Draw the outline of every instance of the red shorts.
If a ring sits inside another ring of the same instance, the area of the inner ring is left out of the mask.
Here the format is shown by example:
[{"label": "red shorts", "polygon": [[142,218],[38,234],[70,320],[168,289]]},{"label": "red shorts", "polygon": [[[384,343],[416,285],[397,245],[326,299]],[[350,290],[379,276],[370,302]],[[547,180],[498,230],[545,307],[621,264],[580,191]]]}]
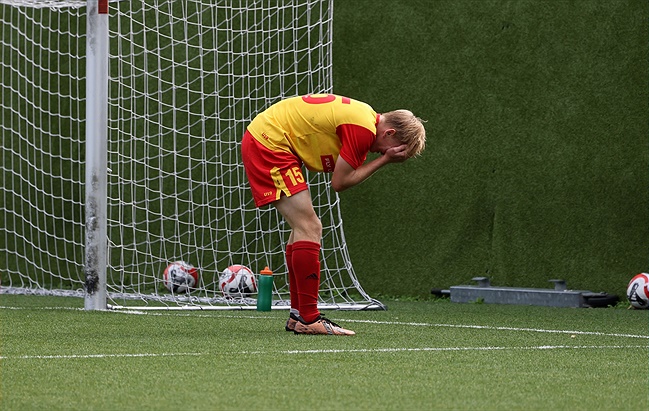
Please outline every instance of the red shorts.
[{"label": "red shorts", "polygon": [[298,157],[291,153],[280,151],[272,151],[260,143],[246,130],[242,140],[241,150],[243,162],[255,204],[259,207],[270,203],[279,200],[281,195],[291,196],[308,188],[304,175],[301,168],[302,162]]}]

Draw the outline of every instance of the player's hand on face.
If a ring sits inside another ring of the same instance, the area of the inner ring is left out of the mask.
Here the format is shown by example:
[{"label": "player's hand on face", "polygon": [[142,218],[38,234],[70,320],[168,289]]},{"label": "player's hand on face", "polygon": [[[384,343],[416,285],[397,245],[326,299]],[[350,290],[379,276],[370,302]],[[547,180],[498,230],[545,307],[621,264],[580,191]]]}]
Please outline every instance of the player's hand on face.
[{"label": "player's hand on face", "polygon": [[404,144],[398,146],[392,147],[385,151],[385,156],[389,157],[389,162],[403,162],[407,160],[407,154],[406,150],[408,146]]}]

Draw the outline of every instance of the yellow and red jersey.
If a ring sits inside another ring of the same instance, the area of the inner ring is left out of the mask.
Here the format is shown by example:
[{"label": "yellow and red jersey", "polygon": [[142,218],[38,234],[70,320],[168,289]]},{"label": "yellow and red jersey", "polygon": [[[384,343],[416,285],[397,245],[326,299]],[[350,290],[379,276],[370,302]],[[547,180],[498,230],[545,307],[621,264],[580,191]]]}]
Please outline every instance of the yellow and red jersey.
[{"label": "yellow and red jersey", "polygon": [[370,148],[376,137],[376,125],[380,117],[368,104],[345,97],[331,94],[315,94],[289,98],[276,103],[260,114],[250,123],[247,129],[255,139],[271,151],[281,151],[295,154],[310,171],[332,172],[339,155],[354,168],[358,168],[365,161]]}]

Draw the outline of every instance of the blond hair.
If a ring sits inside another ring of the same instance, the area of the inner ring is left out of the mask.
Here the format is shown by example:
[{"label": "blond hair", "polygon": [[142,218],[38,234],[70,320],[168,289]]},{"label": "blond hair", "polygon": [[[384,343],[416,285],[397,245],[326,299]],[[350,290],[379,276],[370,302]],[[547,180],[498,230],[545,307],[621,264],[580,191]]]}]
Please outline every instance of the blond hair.
[{"label": "blond hair", "polygon": [[425,148],[426,136],[425,128],[423,124],[425,121],[414,115],[411,111],[400,109],[381,114],[385,119],[386,123],[389,127],[394,128],[396,132],[395,136],[403,143],[407,145],[406,153],[409,158],[417,156],[421,154]]}]

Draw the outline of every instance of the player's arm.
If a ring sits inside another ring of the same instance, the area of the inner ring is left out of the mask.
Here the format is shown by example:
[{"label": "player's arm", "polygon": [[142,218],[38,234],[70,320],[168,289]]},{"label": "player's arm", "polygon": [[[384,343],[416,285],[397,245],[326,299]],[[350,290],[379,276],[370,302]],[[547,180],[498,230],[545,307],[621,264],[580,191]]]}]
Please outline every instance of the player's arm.
[{"label": "player's arm", "polygon": [[332,187],[335,191],[340,192],[346,189],[354,186],[362,182],[368,178],[384,165],[395,162],[402,162],[406,160],[405,153],[406,145],[402,145],[397,147],[393,147],[387,150],[384,155],[378,157],[369,162],[363,164],[355,169],[339,155],[331,178]]}]

